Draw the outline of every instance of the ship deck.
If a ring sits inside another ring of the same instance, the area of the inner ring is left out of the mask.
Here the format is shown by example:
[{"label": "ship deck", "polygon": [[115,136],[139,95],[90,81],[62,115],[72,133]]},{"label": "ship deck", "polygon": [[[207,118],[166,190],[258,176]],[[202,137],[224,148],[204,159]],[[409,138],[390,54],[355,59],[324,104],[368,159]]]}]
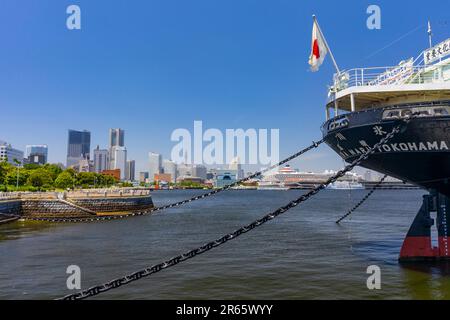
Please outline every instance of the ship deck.
[{"label": "ship deck", "polygon": [[439,100],[450,100],[450,57],[434,64],[414,66],[414,60],[403,61],[397,66],[390,67],[358,68],[342,71],[334,76],[333,84],[330,88],[329,94],[329,98],[326,105],[326,111],[327,119],[330,119],[330,110],[334,111],[334,118],[341,113],[352,112],[382,107],[395,104],[414,102],[427,102]]}]

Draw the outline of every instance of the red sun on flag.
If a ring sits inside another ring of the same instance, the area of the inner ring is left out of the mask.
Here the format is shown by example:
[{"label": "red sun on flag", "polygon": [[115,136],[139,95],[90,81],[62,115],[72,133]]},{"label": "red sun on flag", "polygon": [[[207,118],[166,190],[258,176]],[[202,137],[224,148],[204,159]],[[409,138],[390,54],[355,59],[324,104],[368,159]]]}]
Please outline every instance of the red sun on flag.
[{"label": "red sun on flag", "polygon": [[309,64],[313,72],[318,71],[319,68],[328,52],[326,44],[324,39],[320,31],[316,20],[314,20],[312,34],[312,40],[311,53],[309,59]]}]

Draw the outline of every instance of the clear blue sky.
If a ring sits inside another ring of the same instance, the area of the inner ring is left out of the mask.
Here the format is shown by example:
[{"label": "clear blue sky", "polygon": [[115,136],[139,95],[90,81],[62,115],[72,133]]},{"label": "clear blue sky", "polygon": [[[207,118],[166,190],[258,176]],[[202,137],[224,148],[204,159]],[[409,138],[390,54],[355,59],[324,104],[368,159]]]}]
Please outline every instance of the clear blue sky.
[{"label": "clear blue sky", "polygon": [[[0,4],[0,138],[21,149],[27,144],[49,144],[49,161],[66,163],[67,129],[89,129],[92,133],[92,146],[106,147],[109,127],[119,127],[126,130],[126,145],[131,159],[137,159],[137,170],[146,169],[147,151],[159,151],[167,158],[174,143],[170,141],[170,133],[177,128],[192,128],[194,120],[202,120],[207,128],[280,128],[281,156],[285,156],[321,137],[320,126],[324,120],[324,104],[333,69],[329,56],[318,73],[309,73],[307,62],[309,53],[312,22],[311,15],[315,13],[341,68],[390,65],[417,54],[427,46],[426,21],[432,19],[436,43],[449,37],[449,15],[450,1],[312,1],[288,0],[138,0],[134,1],[88,0],[2,0]],[[293,165],[302,170],[336,169],[343,164],[328,148],[324,147]],[[82,12],[82,31],[69,31],[66,27],[66,7],[71,4],[80,5]],[[380,5],[382,12],[382,30],[366,29],[366,8],[371,4]],[[423,27],[370,58],[372,53],[419,26]]]}]

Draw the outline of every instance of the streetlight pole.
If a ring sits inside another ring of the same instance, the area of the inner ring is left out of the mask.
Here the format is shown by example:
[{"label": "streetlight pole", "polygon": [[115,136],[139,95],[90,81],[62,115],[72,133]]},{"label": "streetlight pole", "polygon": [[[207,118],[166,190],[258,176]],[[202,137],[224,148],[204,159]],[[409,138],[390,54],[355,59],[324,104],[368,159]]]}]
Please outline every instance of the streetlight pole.
[{"label": "streetlight pole", "polygon": [[20,169],[19,171],[20,165],[20,161],[19,161],[15,158],[12,160],[16,163],[17,167],[17,173],[16,186],[16,190],[18,190],[19,183],[19,179]]}]

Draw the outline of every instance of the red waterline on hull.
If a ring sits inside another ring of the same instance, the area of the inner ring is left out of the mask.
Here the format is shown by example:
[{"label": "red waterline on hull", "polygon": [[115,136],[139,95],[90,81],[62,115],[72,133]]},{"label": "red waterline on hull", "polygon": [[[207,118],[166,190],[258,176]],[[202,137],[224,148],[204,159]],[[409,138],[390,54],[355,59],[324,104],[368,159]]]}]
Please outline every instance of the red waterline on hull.
[{"label": "red waterline on hull", "polygon": [[449,249],[448,244],[448,237],[439,237],[438,240],[439,247],[433,247],[431,237],[425,236],[407,236],[404,241],[400,252],[399,261],[415,260],[413,261],[422,260],[429,260],[450,259]]}]

